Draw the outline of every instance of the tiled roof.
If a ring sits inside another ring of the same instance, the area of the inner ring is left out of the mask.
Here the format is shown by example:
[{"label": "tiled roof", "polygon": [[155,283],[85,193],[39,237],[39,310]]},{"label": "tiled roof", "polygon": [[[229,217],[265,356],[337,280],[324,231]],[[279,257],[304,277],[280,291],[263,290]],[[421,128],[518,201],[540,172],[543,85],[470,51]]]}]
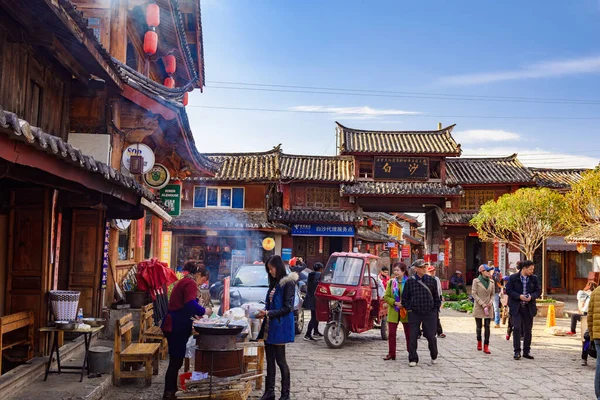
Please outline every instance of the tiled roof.
[{"label": "tiled roof", "polygon": [[396,238],[381,232],[377,232],[373,230],[363,227],[359,227],[356,234],[356,238],[369,242],[379,242],[383,243],[392,242],[396,242]]},{"label": "tiled roof", "polygon": [[408,242],[415,245],[423,245],[423,241],[419,239],[405,233],[403,233],[403,239]]},{"label": "tiled roof", "polygon": [[174,107],[178,110],[183,108],[182,100],[184,93],[188,91],[194,83],[192,81],[183,87],[169,88],[143,75],[115,58],[111,58],[114,64],[118,73],[123,81],[133,88],[165,105]]},{"label": "tiled roof", "polygon": [[573,184],[582,179],[582,173],[586,171],[585,169],[559,169],[537,168],[529,168],[534,174],[534,178],[538,186],[546,187],[554,189],[570,189]]},{"label": "tiled roof", "polygon": [[454,125],[440,130],[428,131],[371,131],[354,129],[346,127],[336,122],[338,127],[339,143],[340,154],[399,154],[406,155],[410,154],[459,156],[461,153],[460,145],[456,143],[451,134]]},{"label": "tiled roof", "polygon": [[575,233],[570,235],[565,238],[566,241],[572,243],[598,244],[600,244],[600,223],[598,223],[582,229]]},{"label": "tiled roof", "polygon": [[281,179],[286,180],[311,181],[330,182],[353,182],[355,170],[353,157],[341,156],[335,157],[295,155],[281,154]]},{"label": "tiled roof", "polygon": [[[166,0],[158,0],[158,4],[165,10],[173,13],[173,18],[175,22],[175,27],[176,33],[173,32],[179,42],[179,44],[183,53],[184,60],[191,72],[191,81],[197,81],[198,77],[196,68],[187,40],[182,12],[181,12],[178,0],[169,0],[170,6],[170,11]],[[199,3],[197,7],[201,7]]]},{"label": "tiled roof", "polygon": [[[563,236],[554,236],[550,237],[546,240],[546,247],[547,251],[566,251],[577,252],[577,243],[568,243]],[[588,244],[586,248],[586,252],[592,252],[592,246]]]},{"label": "tiled roof", "polygon": [[221,164],[220,168],[214,177],[197,177],[192,179],[198,181],[265,181],[275,181],[279,179],[280,173],[280,152],[278,147],[270,151],[258,153],[221,153],[203,154],[210,160]]},{"label": "tiled roof", "polygon": [[470,212],[465,213],[461,212],[447,212],[439,211],[438,216],[440,219],[441,225],[469,225],[470,220],[476,215],[476,213]]},{"label": "tiled roof", "polygon": [[366,182],[360,182],[353,184],[341,184],[341,195],[350,196],[380,195],[383,196],[459,196],[463,194],[463,189],[459,186],[455,186],[451,187],[438,182],[405,182],[370,181]]},{"label": "tiled roof", "polygon": [[150,200],[154,200],[154,194],[145,187],[137,182],[135,178],[126,176],[106,164],[96,160],[90,156],[83,154],[80,150],[65,142],[61,138],[45,133],[39,128],[31,126],[25,121],[18,118],[16,114],[3,110],[0,105],[0,127],[7,129],[9,138],[15,140],[21,141],[68,163],[88,172],[102,175],[107,181],[134,191],[138,195],[142,196]]},{"label": "tiled roof", "polygon": [[361,220],[363,216],[358,212],[352,211],[330,210],[312,210],[308,209],[296,210],[285,210],[279,207],[269,210],[269,220],[274,221],[278,221],[294,223],[313,222],[326,222],[349,223],[354,223]]},{"label": "tiled roof", "polygon": [[447,176],[446,183],[451,185],[456,184],[464,185],[473,184],[498,184],[533,183],[533,175],[529,169],[523,166],[517,158],[516,153],[510,156],[499,158],[446,158]]},{"label": "tiled roof", "polygon": [[339,156],[335,157],[292,155],[282,153],[278,145],[273,150],[259,153],[223,153],[205,154],[206,157],[215,162],[221,163],[221,167],[214,178],[193,178],[199,181],[219,180],[224,181],[277,181],[281,180],[286,181],[343,182],[354,182],[354,161],[353,157]]},{"label": "tiled roof", "polygon": [[174,217],[170,224],[165,224],[165,229],[207,229],[252,229],[256,230],[265,229],[289,229],[284,225],[269,222],[265,212],[259,211],[248,211],[214,210],[186,209],[181,211],[180,216]]}]

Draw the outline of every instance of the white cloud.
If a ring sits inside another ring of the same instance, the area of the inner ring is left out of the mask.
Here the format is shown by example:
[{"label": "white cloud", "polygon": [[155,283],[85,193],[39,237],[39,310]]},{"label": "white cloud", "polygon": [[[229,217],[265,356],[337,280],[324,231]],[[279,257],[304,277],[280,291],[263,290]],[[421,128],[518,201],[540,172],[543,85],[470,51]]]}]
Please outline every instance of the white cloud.
[{"label": "white cloud", "polygon": [[469,130],[453,132],[454,137],[460,144],[482,142],[493,142],[516,141],[521,139],[520,135],[516,133],[502,130],[479,129],[477,130]]},{"label": "white cloud", "polygon": [[581,74],[596,73],[600,72],[600,56],[592,56],[556,61],[546,61],[524,66],[518,69],[505,71],[478,73],[457,75],[441,78],[441,82],[450,85],[472,85],[503,81],[526,79],[547,78]]},{"label": "white cloud", "polygon": [[400,115],[416,115],[421,114],[421,112],[392,109],[375,109],[368,106],[354,107],[339,107],[317,106],[297,106],[288,108],[290,111],[312,112],[317,113],[332,114],[338,116],[344,116],[348,119],[374,119],[381,116]]},{"label": "white cloud", "polygon": [[524,165],[529,167],[552,168],[593,168],[599,164],[600,159],[592,157],[544,150],[542,149],[521,148],[513,147],[488,147],[486,148],[463,148],[462,157],[504,157],[516,153],[518,158]]}]

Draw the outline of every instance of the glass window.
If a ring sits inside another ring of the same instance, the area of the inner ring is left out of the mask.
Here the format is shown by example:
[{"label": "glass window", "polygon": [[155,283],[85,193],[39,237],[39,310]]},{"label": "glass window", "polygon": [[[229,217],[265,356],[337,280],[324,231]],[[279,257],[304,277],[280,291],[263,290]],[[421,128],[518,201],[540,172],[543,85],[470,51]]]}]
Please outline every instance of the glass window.
[{"label": "glass window", "polygon": [[207,188],[207,206],[210,207],[217,207],[219,198],[218,197],[218,188]]},{"label": "glass window", "polygon": [[576,278],[580,278],[587,279],[590,272],[594,271],[593,270],[593,257],[591,253],[578,253],[576,256]]},{"label": "glass window", "polygon": [[362,259],[353,257],[331,257],[323,274],[322,282],[336,284],[358,286],[360,283],[362,275],[362,267],[364,263]]},{"label": "glass window", "polygon": [[129,260],[130,235],[130,226],[125,230],[119,231],[118,242],[118,261],[125,261]]},{"label": "glass window", "polygon": [[222,188],[224,189],[220,189],[220,206],[223,207],[231,207],[231,189],[226,189]]},{"label": "glass window", "polygon": [[206,191],[207,193],[206,187],[195,187],[194,190],[194,202],[193,207],[196,208],[201,208],[206,207]]},{"label": "glass window", "polygon": [[233,188],[232,191],[232,203],[231,207],[235,209],[243,209],[244,207],[244,189],[242,188]]},{"label": "glass window", "polygon": [[256,265],[242,265],[236,273],[235,277],[232,282],[232,286],[238,287],[242,286],[261,287],[269,287],[268,276],[264,264],[258,264]]}]

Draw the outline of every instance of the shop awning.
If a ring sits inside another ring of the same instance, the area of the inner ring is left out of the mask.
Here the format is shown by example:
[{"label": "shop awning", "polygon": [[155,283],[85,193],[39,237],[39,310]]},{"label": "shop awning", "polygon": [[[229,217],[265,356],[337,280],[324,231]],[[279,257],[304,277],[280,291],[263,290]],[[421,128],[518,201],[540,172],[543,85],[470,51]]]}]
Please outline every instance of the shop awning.
[{"label": "shop awning", "polygon": [[172,217],[168,213],[155,203],[148,200],[142,197],[141,201],[141,205],[148,210],[160,218],[164,221],[168,223],[172,221]]},{"label": "shop awning", "polygon": [[[577,252],[577,244],[571,243],[566,242],[565,238],[556,236],[551,238],[547,239],[546,246],[547,251],[570,251]],[[591,253],[591,245],[588,245],[587,251]]]}]

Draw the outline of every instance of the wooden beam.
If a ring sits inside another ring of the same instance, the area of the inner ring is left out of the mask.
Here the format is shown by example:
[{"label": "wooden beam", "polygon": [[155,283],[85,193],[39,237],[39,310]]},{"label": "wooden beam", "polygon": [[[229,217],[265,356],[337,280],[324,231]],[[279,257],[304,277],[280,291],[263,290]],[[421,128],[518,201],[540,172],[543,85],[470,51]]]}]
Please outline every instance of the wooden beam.
[{"label": "wooden beam", "polygon": [[123,63],[126,63],[127,59],[127,0],[112,0],[111,5],[110,30],[110,49],[111,55]]},{"label": "wooden beam", "polygon": [[[63,45],[58,41],[54,35],[52,35],[49,41],[49,46],[46,46],[47,50],[53,55],[56,60],[80,82],[85,85],[87,85],[91,76],[89,72],[84,68],[81,65]],[[45,39],[35,38],[41,42]]]}]

